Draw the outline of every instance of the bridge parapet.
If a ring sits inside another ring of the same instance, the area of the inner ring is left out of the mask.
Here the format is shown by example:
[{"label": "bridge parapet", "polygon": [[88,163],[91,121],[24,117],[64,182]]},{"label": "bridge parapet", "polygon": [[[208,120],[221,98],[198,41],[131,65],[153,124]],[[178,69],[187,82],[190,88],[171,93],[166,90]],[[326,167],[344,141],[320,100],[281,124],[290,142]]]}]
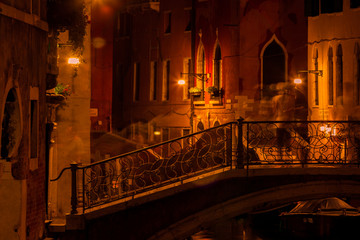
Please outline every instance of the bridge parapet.
[{"label": "bridge parapet", "polygon": [[289,122],[281,121],[264,121],[262,122],[242,122],[242,126],[244,151],[240,153],[247,166],[255,165],[274,164],[324,164],[347,165],[359,165],[360,149],[360,122],[354,121],[293,121]]},{"label": "bridge parapet", "polygon": [[[360,122],[350,121],[294,121],[288,122],[278,121],[248,122],[240,120],[237,122],[233,122],[175,139],[142,149],[111,158],[85,166],[79,166],[75,164],[68,168],[72,170],[72,214],[77,213],[80,204],[84,212],[88,209],[129,197],[176,183],[182,184],[185,180],[217,169],[230,168],[244,168],[247,176],[250,168],[306,167],[317,165],[325,165],[335,167],[359,167],[360,151]],[[83,197],[79,203],[79,195]]]}]

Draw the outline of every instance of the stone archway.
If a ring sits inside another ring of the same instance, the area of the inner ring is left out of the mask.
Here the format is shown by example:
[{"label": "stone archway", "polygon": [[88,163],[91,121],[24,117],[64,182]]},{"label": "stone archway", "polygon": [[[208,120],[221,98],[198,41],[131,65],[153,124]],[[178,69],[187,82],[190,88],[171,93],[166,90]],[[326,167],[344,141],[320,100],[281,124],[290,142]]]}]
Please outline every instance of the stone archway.
[{"label": "stone archway", "polygon": [[11,88],[8,93],[5,101],[4,108],[2,123],[1,140],[1,158],[5,159],[9,159],[15,156],[18,148],[19,147],[22,134],[21,133],[21,116],[19,100],[16,92],[15,88]]}]

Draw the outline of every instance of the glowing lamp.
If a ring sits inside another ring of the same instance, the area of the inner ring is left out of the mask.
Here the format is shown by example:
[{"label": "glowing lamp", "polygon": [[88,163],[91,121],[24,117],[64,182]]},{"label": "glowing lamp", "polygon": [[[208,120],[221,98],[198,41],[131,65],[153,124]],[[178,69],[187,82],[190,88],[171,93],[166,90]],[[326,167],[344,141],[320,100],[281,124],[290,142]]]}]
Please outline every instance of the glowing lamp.
[{"label": "glowing lamp", "polygon": [[295,78],[294,80],[294,84],[301,84],[302,83],[302,79],[300,78]]},{"label": "glowing lamp", "polygon": [[180,85],[184,85],[185,84],[185,80],[184,79],[180,79],[179,81],[178,79],[178,84]]},{"label": "glowing lamp", "polygon": [[69,58],[68,60],[68,64],[72,65],[76,65],[80,64],[80,62],[79,58]]},{"label": "glowing lamp", "polygon": [[161,133],[160,131],[154,131],[154,135],[158,136],[162,134]]}]

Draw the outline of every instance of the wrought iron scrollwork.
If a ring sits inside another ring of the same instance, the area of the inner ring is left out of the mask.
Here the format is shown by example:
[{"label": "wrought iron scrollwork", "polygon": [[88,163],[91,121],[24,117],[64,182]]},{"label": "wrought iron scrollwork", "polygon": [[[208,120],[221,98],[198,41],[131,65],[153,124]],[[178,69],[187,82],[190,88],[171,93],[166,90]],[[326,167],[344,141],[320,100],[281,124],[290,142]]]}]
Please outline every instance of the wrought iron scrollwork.
[{"label": "wrought iron scrollwork", "polygon": [[247,133],[244,138],[244,144],[246,147],[247,157],[250,165],[263,164],[355,164],[359,164],[360,134],[360,126],[359,122],[343,121],[294,121],[292,122],[244,122],[243,127],[243,132]]},{"label": "wrought iron scrollwork", "polygon": [[232,141],[231,124],[227,124],[183,137],[127,154],[119,156],[97,163],[92,164],[83,168],[84,180],[83,188],[84,194],[84,209],[120,199],[144,191],[149,190],[193,176],[214,169],[227,166],[231,163],[231,147]]}]

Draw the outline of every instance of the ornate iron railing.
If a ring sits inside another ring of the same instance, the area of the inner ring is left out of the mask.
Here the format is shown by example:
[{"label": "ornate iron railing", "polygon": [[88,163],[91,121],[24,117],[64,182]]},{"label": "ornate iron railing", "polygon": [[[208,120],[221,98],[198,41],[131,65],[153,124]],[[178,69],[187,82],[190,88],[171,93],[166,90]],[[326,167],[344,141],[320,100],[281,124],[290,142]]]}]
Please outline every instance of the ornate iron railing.
[{"label": "ornate iron railing", "polygon": [[360,165],[360,122],[350,121],[294,121],[288,122],[278,121],[247,122],[239,119],[237,123],[233,122],[165,142],[129,153],[107,159],[85,166],[74,164],[70,167],[63,169],[58,178],[51,180],[56,181],[66,169],[72,169],[72,214],[77,213],[78,203],[78,195],[82,196],[81,202],[84,210],[158,188],[196,176],[214,170],[227,167],[245,168],[282,165],[307,167],[313,164],[345,166]]},{"label": "ornate iron railing", "polygon": [[229,123],[224,125],[196,133],[132,152],[111,158],[85,166],[80,166],[82,178],[83,204],[84,209],[92,207],[113,201],[142,192],[169,184],[215,169],[231,165],[232,159],[232,128],[233,124]]},{"label": "ornate iron railing", "polygon": [[360,122],[350,121],[303,121],[283,122],[267,121],[265,122],[242,122],[243,145],[241,153],[243,161],[243,165],[252,166],[250,165],[279,164],[339,164],[346,165],[359,164],[360,150]]}]

